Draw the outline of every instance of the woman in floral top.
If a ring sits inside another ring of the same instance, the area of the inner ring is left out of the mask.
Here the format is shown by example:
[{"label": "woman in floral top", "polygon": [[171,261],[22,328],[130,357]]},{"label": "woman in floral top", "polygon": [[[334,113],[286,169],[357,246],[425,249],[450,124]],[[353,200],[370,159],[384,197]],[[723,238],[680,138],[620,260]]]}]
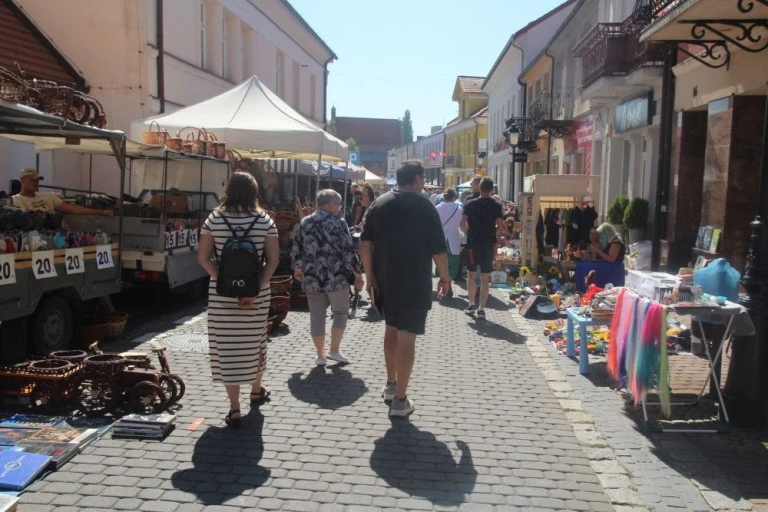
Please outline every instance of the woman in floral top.
[{"label": "woman in floral top", "polygon": [[[342,204],[342,197],[335,190],[327,189],[317,192],[317,211],[311,215],[302,219],[295,237],[291,255],[295,278],[302,282],[302,289],[307,295],[310,312],[310,332],[317,351],[316,365],[323,366],[327,364],[327,358],[347,364],[348,360],[340,351],[340,344],[346,327],[350,300],[349,287],[352,283],[357,290],[362,290],[363,283],[360,265],[355,252],[347,223],[339,214]],[[325,343],[325,320],[329,303],[333,314],[330,350],[326,356]]]}]

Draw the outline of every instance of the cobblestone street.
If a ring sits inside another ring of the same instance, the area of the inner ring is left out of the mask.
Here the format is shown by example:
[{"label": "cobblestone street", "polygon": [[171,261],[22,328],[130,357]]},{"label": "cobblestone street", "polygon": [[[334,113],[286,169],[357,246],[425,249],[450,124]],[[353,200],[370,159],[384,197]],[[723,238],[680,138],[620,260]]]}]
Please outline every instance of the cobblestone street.
[{"label": "cobblestone street", "polygon": [[[272,388],[272,402],[248,414],[247,395],[243,393],[244,425],[240,431],[225,428],[223,418],[228,409],[223,387],[212,384],[208,362],[204,302],[133,327],[128,341],[105,346],[106,350],[148,349],[150,341],[168,345],[171,369],[183,376],[187,386],[175,429],[163,442],[110,439],[109,433],[62,468],[34,484],[21,496],[21,511],[54,510],[232,511],[239,510],[622,510],[751,510],[751,506],[734,487],[701,488],[662,460],[651,442],[624,414],[621,396],[606,387],[598,387],[579,376],[576,363],[559,355],[540,337],[539,326],[508,310],[500,294],[489,303],[488,322],[478,323],[461,313],[466,301],[459,297],[435,304],[428,320],[428,335],[418,339],[416,366],[408,393],[418,406],[409,420],[390,420],[379,392],[384,380],[382,347],[383,324],[366,315],[365,308],[350,323],[342,348],[350,359],[350,365],[315,368],[307,312],[292,311],[270,345],[267,385]],[[671,457],[689,456],[688,463],[699,464],[701,452],[681,437],[665,438],[663,447],[677,446]]]}]

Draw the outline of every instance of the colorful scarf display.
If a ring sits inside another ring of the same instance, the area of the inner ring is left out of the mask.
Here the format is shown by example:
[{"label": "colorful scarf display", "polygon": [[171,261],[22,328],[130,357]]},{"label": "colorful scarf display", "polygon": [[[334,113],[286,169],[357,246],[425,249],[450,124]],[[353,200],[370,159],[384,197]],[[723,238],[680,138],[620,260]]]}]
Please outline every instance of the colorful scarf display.
[{"label": "colorful scarf display", "polygon": [[624,287],[618,294],[611,330],[607,366],[608,373],[623,387],[627,388],[632,393],[635,405],[645,400],[648,390],[655,388],[659,396],[663,414],[668,417],[671,413],[670,394],[668,383],[669,376],[666,342],[666,324],[667,312],[665,306],[639,296]]}]

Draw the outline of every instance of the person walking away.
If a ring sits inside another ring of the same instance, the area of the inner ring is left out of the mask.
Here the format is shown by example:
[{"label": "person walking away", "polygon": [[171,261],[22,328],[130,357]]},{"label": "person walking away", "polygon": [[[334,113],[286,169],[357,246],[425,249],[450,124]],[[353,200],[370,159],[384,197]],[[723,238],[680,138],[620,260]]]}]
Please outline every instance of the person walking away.
[{"label": "person walking away", "polygon": [[[457,194],[454,190],[449,188],[442,193],[444,200],[436,208],[442,225],[443,231],[447,244],[448,251],[447,255],[448,263],[449,276],[456,276],[459,270],[459,257],[461,242],[461,235],[460,226],[463,209],[456,202]],[[452,290],[449,290],[446,296],[451,298],[453,295]]]},{"label": "person walking away", "polygon": [[[347,223],[340,215],[342,200],[340,194],[330,188],[318,192],[316,199],[317,210],[311,215],[302,219],[293,244],[291,255],[294,277],[302,283],[302,290],[306,293],[310,312],[310,333],[317,352],[316,365],[325,366],[328,359],[348,364],[348,358],[340,352],[340,346],[345,330],[349,313],[350,299],[349,288],[352,284],[359,292],[363,285],[361,270]],[[326,313],[329,304],[333,314],[330,352],[326,353],[325,341],[326,333]]]},{"label": "person walking away", "polygon": [[373,188],[370,184],[364,183],[361,188],[360,208],[357,210],[355,219],[354,226],[359,227],[361,226],[363,218],[367,209],[372,203],[375,199],[375,193]]},{"label": "person walking away", "polygon": [[[493,189],[493,181],[487,177],[482,179],[479,186],[480,192],[480,197],[467,203],[464,208],[461,223],[461,231],[467,234],[467,245],[469,249],[469,256],[467,286],[469,304],[465,311],[469,314],[476,314],[479,319],[486,319],[485,309],[490,289],[490,274],[493,269],[497,231],[504,231],[501,206],[491,196]],[[479,305],[475,305],[475,299],[477,287],[476,276],[478,268],[481,274]]]},{"label": "person walking away", "polygon": [[[236,429],[241,425],[240,402],[240,385],[251,385],[250,400],[251,407],[257,407],[266,402],[270,394],[269,389],[261,386],[267,362],[267,334],[266,327],[271,297],[270,280],[278,264],[279,253],[278,234],[274,221],[258,206],[258,184],[250,174],[236,171],[229,179],[223,191],[221,204],[210,214],[201,228],[198,256],[198,263],[204,268],[211,278],[209,289],[208,320],[210,363],[214,382],[221,382],[225,387],[231,407],[225,418],[225,424]],[[255,247],[257,255],[265,261],[259,273],[258,293],[254,296],[237,298],[219,294],[217,284],[220,270],[224,275],[226,269],[220,267],[222,251],[234,237],[249,239]]]},{"label": "person walking away", "polygon": [[360,252],[369,294],[373,303],[385,319],[384,351],[387,381],[382,390],[382,397],[390,406],[389,416],[409,416],[415,409],[415,403],[407,395],[407,388],[414,363],[416,337],[425,333],[427,315],[432,303],[432,261],[436,265],[439,273],[438,298],[442,298],[452,288],[448,270],[445,238],[436,208],[421,194],[425,181],[425,171],[421,162],[410,160],[404,162],[397,171],[398,190],[385,193],[370,206],[363,223]]}]

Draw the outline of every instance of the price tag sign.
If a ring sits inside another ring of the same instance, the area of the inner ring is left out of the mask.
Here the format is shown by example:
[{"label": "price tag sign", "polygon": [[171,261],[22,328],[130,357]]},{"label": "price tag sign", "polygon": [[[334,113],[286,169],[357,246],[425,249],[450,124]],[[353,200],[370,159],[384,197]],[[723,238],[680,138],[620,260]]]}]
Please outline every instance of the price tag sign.
[{"label": "price tag sign", "polygon": [[65,266],[66,274],[68,275],[84,273],[85,269],[83,248],[71,248],[65,250]]},{"label": "price tag sign", "polygon": [[0,254],[0,286],[14,284],[16,283],[15,264],[15,258],[14,254]]},{"label": "price tag sign", "polygon": [[57,275],[54,263],[54,251],[41,251],[33,252],[32,263],[33,274],[36,279],[42,279],[56,277]]},{"label": "price tag sign", "polygon": [[96,254],[97,268],[100,270],[114,267],[114,263],[112,257],[112,250],[111,245],[97,245],[96,248]]},{"label": "price tag sign", "polygon": [[187,230],[189,231],[188,239],[189,241],[189,245],[193,246],[197,246],[199,243],[198,236],[198,232],[196,229]]},{"label": "price tag sign", "polygon": [[179,245],[183,247],[184,246],[188,245],[188,234],[189,230],[181,230],[183,231],[179,231],[179,237],[180,241]]},{"label": "price tag sign", "polygon": [[175,237],[173,232],[166,232],[166,249],[175,247]]}]

